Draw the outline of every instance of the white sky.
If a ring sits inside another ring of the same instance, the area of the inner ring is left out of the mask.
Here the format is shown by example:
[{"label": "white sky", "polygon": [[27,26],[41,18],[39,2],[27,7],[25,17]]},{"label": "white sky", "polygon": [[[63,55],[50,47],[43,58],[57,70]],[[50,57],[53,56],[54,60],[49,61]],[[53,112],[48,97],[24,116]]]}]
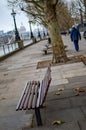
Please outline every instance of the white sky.
[{"label": "white sky", "polygon": [[[7,0],[0,0],[0,30],[4,30],[2,31],[6,32],[14,29],[14,23],[13,18],[11,14],[12,11],[8,8],[7,4]],[[25,26],[27,31],[29,30],[29,26],[28,19],[25,13],[21,12],[20,14],[20,12],[16,14],[16,22],[18,29],[21,25],[21,23]]]},{"label": "white sky", "polygon": [[[12,18],[11,13],[12,11],[8,8],[7,4],[7,0],[0,0],[0,30],[4,30],[2,31],[6,32],[14,29],[14,25],[13,16]],[[21,25],[21,23],[24,25],[27,31],[29,30],[29,26],[28,19],[25,13],[21,12],[22,13],[17,13],[16,16],[16,22],[18,29]],[[65,1],[69,1],[71,0],[67,0]]]}]

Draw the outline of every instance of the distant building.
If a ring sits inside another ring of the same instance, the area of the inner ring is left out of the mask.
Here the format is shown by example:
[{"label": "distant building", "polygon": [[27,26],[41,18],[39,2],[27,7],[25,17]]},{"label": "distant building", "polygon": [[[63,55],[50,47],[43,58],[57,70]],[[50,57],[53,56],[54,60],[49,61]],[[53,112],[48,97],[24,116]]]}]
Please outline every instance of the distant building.
[{"label": "distant building", "polygon": [[21,33],[22,33],[26,32],[26,28],[24,27],[22,23],[21,24],[19,31]]},{"label": "distant building", "polygon": [[12,31],[8,31],[7,34],[10,35],[14,35],[15,31],[13,29]]},{"label": "distant building", "polygon": [[2,29],[0,32],[0,35],[3,35],[4,33],[4,31]]},{"label": "distant building", "polygon": [[12,39],[13,35],[13,31],[10,31],[6,33],[5,34],[3,30],[1,31],[0,32],[0,45],[3,44],[7,44],[9,41],[9,39]]},{"label": "distant building", "polygon": [[30,38],[29,37],[29,32],[26,31],[26,29],[22,23],[21,24],[21,25],[19,29],[19,33],[22,40]]}]

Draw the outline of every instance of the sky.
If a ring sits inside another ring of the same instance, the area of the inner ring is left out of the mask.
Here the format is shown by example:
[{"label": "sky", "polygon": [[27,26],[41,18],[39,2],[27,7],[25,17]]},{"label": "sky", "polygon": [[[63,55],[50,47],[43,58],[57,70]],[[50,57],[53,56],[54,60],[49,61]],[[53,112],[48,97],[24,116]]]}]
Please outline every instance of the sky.
[{"label": "sky", "polygon": [[[3,30],[5,32],[9,31],[14,29],[14,23],[13,18],[11,14],[12,10],[8,8],[10,7],[7,6],[7,0],[0,0],[0,31]],[[20,28],[21,24],[23,24],[28,32],[29,28],[29,26],[28,19],[25,13],[21,12],[17,12],[19,13],[16,13],[16,20],[17,28]],[[65,1],[69,1],[71,0],[67,0]]]},{"label": "sky", "polygon": [[[14,29],[14,23],[13,18],[11,14],[12,10],[8,8],[10,7],[7,6],[7,0],[0,0],[0,31],[3,30],[5,32],[9,31]],[[29,26],[28,19],[25,13],[21,12],[17,12],[19,13],[16,13],[16,20],[17,28],[20,28],[21,24],[23,24],[28,32],[29,28]]]}]

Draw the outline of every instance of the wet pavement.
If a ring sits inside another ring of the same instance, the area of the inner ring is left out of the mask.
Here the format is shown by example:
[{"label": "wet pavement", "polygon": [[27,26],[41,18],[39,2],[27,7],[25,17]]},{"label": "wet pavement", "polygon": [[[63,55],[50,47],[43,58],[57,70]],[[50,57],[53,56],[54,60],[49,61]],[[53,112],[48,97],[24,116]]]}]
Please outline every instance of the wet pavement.
[{"label": "wet pavement", "polygon": [[[37,69],[37,63],[40,61],[51,60],[52,58],[52,54],[44,55],[42,49],[43,51],[44,46],[49,41],[45,40],[44,40],[26,48],[18,52],[4,60],[4,61],[0,62],[0,130],[25,130],[29,129],[40,130],[44,129],[49,130],[57,130],[55,129],[62,130],[85,130],[86,128],[86,66],[81,62],[75,63],[65,64],[54,66],[51,67],[51,71],[52,79],[50,87],[48,93],[45,105],[46,106],[45,108],[41,110],[43,125],[42,127],[37,127],[33,110],[16,112],[16,106],[26,82],[29,80],[41,80],[44,76],[46,69],[47,68],[43,68]],[[67,55],[68,57],[73,56],[82,55],[86,56],[86,40],[82,38],[83,39],[79,42],[80,50],[81,51],[77,52],[74,49],[73,43],[71,41],[69,36],[62,36],[64,44],[68,46],[67,49]],[[60,125],[52,125],[52,121],[54,121],[55,120],[60,120],[64,121],[64,123]],[[83,88],[84,92],[79,92],[75,91],[75,88],[79,88],[79,87]],[[57,90],[62,88],[62,91]],[[33,128],[30,127],[33,126]]]}]

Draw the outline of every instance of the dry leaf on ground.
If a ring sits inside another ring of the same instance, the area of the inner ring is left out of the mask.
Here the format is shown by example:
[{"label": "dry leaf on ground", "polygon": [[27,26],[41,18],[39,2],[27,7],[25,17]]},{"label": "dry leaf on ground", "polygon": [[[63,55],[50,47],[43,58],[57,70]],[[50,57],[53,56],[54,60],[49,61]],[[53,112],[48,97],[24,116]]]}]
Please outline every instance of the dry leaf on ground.
[{"label": "dry leaf on ground", "polygon": [[79,96],[79,93],[76,93],[75,96]]},{"label": "dry leaf on ground", "polygon": [[85,89],[81,87],[77,88],[76,88],[73,90],[80,92],[85,92]]},{"label": "dry leaf on ground", "polygon": [[66,122],[63,121],[61,120],[56,120],[52,122],[52,125],[56,125],[54,124],[60,125]]},{"label": "dry leaf on ground", "polygon": [[60,92],[56,92],[55,95],[60,95]]},{"label": "dry leaf on ground", "polygon": [[63,91],[65,89],[63,88],[58,88],[58,91]]}]

